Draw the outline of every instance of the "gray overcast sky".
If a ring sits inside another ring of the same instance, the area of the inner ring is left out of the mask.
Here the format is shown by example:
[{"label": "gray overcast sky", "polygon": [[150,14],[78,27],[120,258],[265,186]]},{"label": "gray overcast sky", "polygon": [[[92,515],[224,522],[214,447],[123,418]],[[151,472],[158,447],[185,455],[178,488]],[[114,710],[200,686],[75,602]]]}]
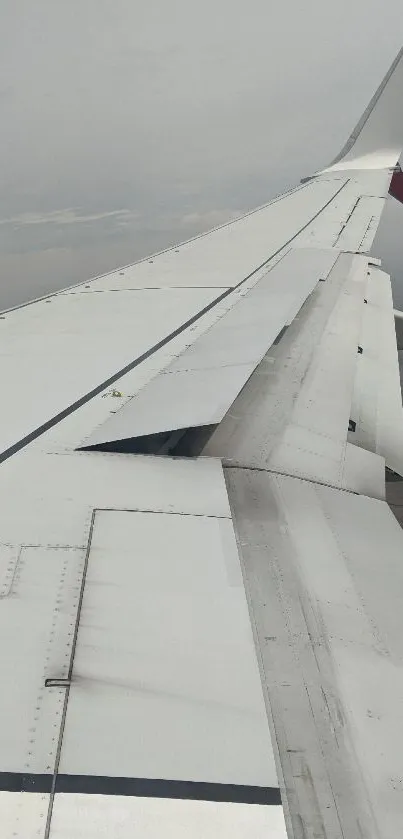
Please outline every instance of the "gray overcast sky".
[{"label": "gray overcast sky", "polygon": [[[280,0],[71,0],[0,0],[0,113],[1,117],[0,260],[1,273],[0,306],[4,307],[106,271],[191,236],[263,202],[334,158],[403,42],[403,17],[399,0],[303,0]],[[395,302],[403,308],[402,206],[389,202],[374,249],[395,276]]]}]

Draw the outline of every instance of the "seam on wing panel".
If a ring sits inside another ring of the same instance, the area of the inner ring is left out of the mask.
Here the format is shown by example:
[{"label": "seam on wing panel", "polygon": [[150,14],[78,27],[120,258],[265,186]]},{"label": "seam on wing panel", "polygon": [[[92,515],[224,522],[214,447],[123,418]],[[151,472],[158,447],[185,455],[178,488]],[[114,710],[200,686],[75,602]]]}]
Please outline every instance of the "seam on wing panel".
[{"label": "seam on wing panel", "polygon": [[136,513],[141,513],[155,515],[180,516],[218,519],[226,521],[227,520],[231,520],[231,516],[229,512],[227,515],[219,515],[204,513],[185,512],[144,508],[128,508],[119,506],[121,507],[100,507],[94,508],[95,512],[113,512]]},{"label": "seam on wing panel", "polygon": [[224,472],[229,469],[237,470],[241,470],[253,472],[264,472],[283,477],[287,477],[299,481],[309,483],[314,485],[327,487],[335,490],[339,492],[345,493],[365,498],[369,498],[372,500],[387,504],[386,499],[381,498],[361,492],[356,491],[343,487],[317,480],[271,469],[260,467],[233,464],[223,461],[222,463]]},{"label": "seam on wing panel", "polygon": [[[357,495],[365,497],[373,497],[371,496],[366,496],[362,493],[346,488],[322,481],[300,476],[293,474],[272,469],[261,467],[233,464],[229,462],[223,461],[223,467],[224,471],[228,469],[241,470],[253,472],[263,472],[290,478],[300,481],[310,483],[315,485],[328,487],[338,491],[354,495]],[[376,497],[375,500],[379,500]]]},{"label": "seam on wing panel", "polygon": [[332,246],[333,248],[337,247],[337,243],[341,237],[348,225],[356,210],[360,203],[362,195],[360,195],[356,200],[350,212],[342,226]]},{"label": "seam on wing panel", "polygon": [[[51,825],[58,773],[60,764],[63,739],[66,721],[69,697],[71,684],[68,684],[66,688],[60,725],[59,734],[49,799],[48,809],[44,834],[44,839],[49,839],[50,835]],[[72,641],[67,679],[71,682],[75,655],[77,643],[80,617],[83,603],[85,583],[88,569],[89,559],[95,523],[96,511],[97,510],[93,509],[90,523],[80,589],[77,607],[76,618],[73,637]]]}]

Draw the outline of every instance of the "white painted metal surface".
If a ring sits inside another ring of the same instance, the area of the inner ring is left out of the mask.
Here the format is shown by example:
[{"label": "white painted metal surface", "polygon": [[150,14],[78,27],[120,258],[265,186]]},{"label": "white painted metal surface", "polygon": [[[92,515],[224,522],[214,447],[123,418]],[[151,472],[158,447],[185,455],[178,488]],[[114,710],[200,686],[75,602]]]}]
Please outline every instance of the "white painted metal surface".
[{"label": "white painted metal surface", "polygon": [[[211,459],[187,460],[173,460],[110,454],[65,452],[62,447],[44,454],[37,444],[1,466],[2,543],[18,549],[20,545],[78,547],[86,548],[92,511],[96,507],[125,508],[194,515],[202,515],[229,518],[230,514],[220,462]],[[40,477],[40,485],[36,482],[23,482],[27,470]],[[11,600],[15,609],[19,602]]]},{"label": "white painted metal surface", "polygon": [[309,835],[356,838],[380,836],[391,839],[400,833],[403,803],[402,775],[403,759],[397,732],[403,727],[403,652],[399,601],[403,585],[403,533],[386,503],[298,480],[244,469],[226,470],[230,497],[262,659],[267,696],[291,810],[292,836]]},{"label": "white painted metal surface", "polygon": [[4,395],[0,419],[0,443],[2,451],[61,411],[161,340],[211,302],[218,295],[215,289],[159,290],[96,294],[59,295],[9,313],[0,322],[0,374]]},{"label": "white painted metal surface", "polygon": [[0,790],[0,820],[1,834],[4,839],[24,839],[41,839],[44,835],[49,803],[49,795],[30,792],[20,793]]},{"label": "white painted metal surface", "polygon": [[367,260],[356,256],[352,261],[342,290],[313,356],[289,418],[278,444],[274,446],[266,462],[268,469],[320,481],[327,484],[383,497],[384,490],[383,461],[366,453],[357,453],[353,451],[354,435],[350,435],[350,446],[347,442],[349,420],[352,415],[351,406],[362,319],[365,308],[364,300],[367,292]]},{"label": "white painted metal surface", "polygon": [[292,412],[279,442],[272,450],[266,466],[272,470],[306,477],[336,486],[343,486],[343,468],[359,339],[367,282],[367,264],[365,258],[353,257],[343,287],[321,338],[315,350],[308,370],[293,406]]},{"label": "white painted metal surface", "polygon": [[[403,789],[397,779],[402,777],[403,759],[400,748],[396,746],[396,732],[401,730],[403,722],[403,674],[402,641],[393,619],[396,591],[403,591],[403,569],[401,561],[403,547],[403,533],[387,506],[362,497],[357,499],[322,488],[304,487],[302,491],[295,481],[278,482],[292,541],[297,552],[305,586],[322,619],[321,629],[324,634],[322,651],[327,643],[333,664],[337,691],[347,733],[362,773],[367,800],[371,802],[374,820],[380,833],[392,837],[400,830]],[[386,561],[381,572],[379,561],[381,554]],[[336,730],[341,730],[334,715]],[[358,667],[360,679],[354,678]],[[384,551],[387,544],[387,559]]]},{"label": "white painted metal surface", "polygon": [[[201,578],[209,557],[211,590],[204,607],[189,571],[189,541],[182,540],[183,554],[188,559],[183,569],[190,584],[187,616],[191,618],[193,597],[199,606],[201,646],[210,638],[212,643],[200,674],[195,671],[196,682],[208,671],[216,674],[210,688],[220,694],[230,689],[229,665],[231,649],[233,682],[228,714],[234,719],[228,739],[228,772],[271,778],[276,785],[271,748],[262,708],[258,673],[242,586],[232,588],[233,583],[241,581],[227,498],[220,463],[213,460],[188,461],[66,452],[59,449],[52,451],[49,431],[48,454],[44,456],[44,440],[38,441],[1,467],[0,490],[2,509],[2,592],[9,591],[7,612],[4,599],[0,604],[3,621],[2,637],[8,640],[0,646],[0,664],[7,689],[1,692],[1,715],[2,771],[52,774],[59,737],[65,688],[44,688],[45,677],[66,676],[85,551],[93,505],[166,511],[163,517],[183,525],[187,536],[190,522],[198,530],[190,558],[198,556]],[[31,806],[37,794],[21,794],[3,793],[2,828],[5,839],[40,835],[46,820],[48,796],[37,797],[41,803],[40,822],[35,821]],[[220,600],[220,633],[225,629],[225,590],[228,603],[237,602],[227,643],[223,666],[216,669],[218,636],[212,637],[212,600],[217,596],[217,620]],[[216,742],[210,763],[204,762],[210,776],[225,768],[225,750],[220,751]],[[155,765],[161,769],[164,760],[175,759],[175,749],[160,752],[161,741],[154,751]],[[95,759],[95,743],[83,749],[83,739],[76,750],[76,758]],[[245,820],[245,837],[253,836],[255,805],[249,806],[250,818]],[[156,538],[166,560],[166,543],[159,528],[152,527],[150,539]],[[41,483],[20,483],[27,468],[41,475]],[[218,702],[207,706],[206,717],[225,714]],[[159,520],[159,513],[122,513],[122,515]],[[193,736],[207,749],[206,730],[200,739],[198,727],[192,726]],[[93,813],[89,804],[86,809],[85,830],[90,832]],[[117,566],[109,562],[104,570],[113,572],[112,583],[119,577]],[[199,525],[207,527],[208,545],[200,540]],[[139,589],[137,580],[138,603],[148,603],[144,588]],[[104,769],[109,775],[114,769],[104,753]],[[120,758],[127,761],[127,731]],[[125,661],[121,637],[116,658]],[[24,559],[14,573],[21,543]],[[109,809],[109,819],[116,817],[115,797]],[[126,797],[125,817],[129,818],[133,808]],[[126,617],[130,621],[134,600],[130,597]],[[195,644],[190,657],[195,661],[201,655]],[[90,718],[100,713],[100,703],[89,711]],[[113,744],[115,767],[119,764],[116,740]],[[236,744],[245,746],[245,752],[235,757]],[[189,739],[187,757],[191,764],[193,758]],[[165,667],[166,653],[163,649],[160,665]],[[257,728],[253,744],[247,736]],[[143,554],[143,572],[147,575],[148,567]],[[217,831],[222,822],[217,810]],[[168,608],[168,621],[176,616]],[[117,615],[121,614],[123,588]],[[21,633],[26,619],[29,630]],[[105,660],[110,666],[113,660],[106,654]],[[219,578],[222,588],[214,590]],[[100,772],[100,761],[93,770]],[[201,629],[205,621],[206,638]],[[124,671],[125,680],[132,669]],[[242,709],[242,695],[247,705]],[[72,818],[77,812],[73,803]]]},{"label": "white painted metal surface", "polygon": [[[102,455],[95,458],[88,455],[53,453],[44,457],[27,451],[16,470],[19,461],[3,463],[0,484],[2,519],[0,555],[2,559],[0,610],[0,669],[3,675],[3,689],[0,693],[0,711],[1,771],[52,773],[55,759],[65,692],[63,688],[45,689],[46,677],[67,677],[87,540],[93,507],[99,505],[164,511],[178,515],[217,517],[211,520],[228,521],[230,514],[220,463],[216,461],[174,461],[137,458],[135,465],[130,457]],[[40,482],[24,482],[27,468],[40,477]]]},{"label": "white painted metal surface", "polygon": [[[390,170],[374,169],[370,170],[348,171],[348,180],[334,200],[327,205],[313,223],[297,237],[296,244],[311,247],[337,247],[337,241],[345,229],[349,226],[351,250],[363,252],[369,249],[372,238],[377,227],[384,204],[384,200],[388,193],[391,175]],[[362,226],[351,223],[354,213],[361,199],[365,199],[366,207],[373,206],[375,212],[372,220],[368,217],[369,226],[367,235],[363,238]],[[332,175],[328,172],[326,177],[341,178],[344,174],[340,172]]]},{"label": "white painted metal surface", "polygon": [[270,786],[278,786],[232,522],[214,517],[100,510],[96,513],[88,564],[59,769],[59,773],[167,779]]},{"label": "white painted metal surface", "polygon": [[367,252],[370,250],[377,228],[379,219],[383,209],[385,199],[371,196],[362,196],[358,201],[351,215],[334,244],[338,248],[343,251],[360,251]]},{"label": "white painted metal surface", "polygon": [[156,799],[74,795],[57,794],[55,802],[50,839],[111,839],[133,839],[134,832],[144,839],[213,839],[287,839],[282,807],[248,805],[244,804]]},{"label": "white painted metal surface", "polygon": [[356,418],[352,406],[354,380],[360,340],[362,317],[368,306],[363,302],[367,293],[368,265],[366,257],[341,254],[326,282],[319,285],[311,299],[305,304],[298,318],[278,346],[272,347],[207,445],[204,453],[223,457],[226,464],[250,466],[293,475],[380,498],[384,498],[384,461],[381,452],[357,450],[354,434],[348,435],[349,419]]},{"label": "white painted metal surface", "polygon": [[303,303],[320,279],[326,279],[337,257],[337,252],[331,250],[297,249],[290,251],[262,277],[250,291],[238,297],[238,302],[131,400],[85,441],[86,446],[169,430],[219,423],[261,359],[283,328],[293,320]]},{"label": "white painted metal surface", "polygon": [[[79,588],[82,574],[84,552],[78,547],[57,545],[57,537],[53,545],[47,544],[45,539],[41,545],[13,545],[14,556],[9,565],[7,593],[0,599],[0,666],[3,688],[0,692],[1,771],[52,774],[56,754],[65,691],[56,688],[50,691],[45,688],[45,678],[53,675],[66,676],[71,652],[71,624],[75,622]],[[52,541],[49,532],[48,541]]]},{"label": "white painted metal surface", "polygon": [[369,303],[365,306],[359,343],[362,347],[362,352],[357,359],[352,408],[352,415],[357,422],[356,435],[349,435],[351,441],[356,436],[356,443],[383,456],[387,465],[399,474],[403,474],[403,417],[398,356],[396,342],[390,277],[376,267],[371,267],[366,295]]}]

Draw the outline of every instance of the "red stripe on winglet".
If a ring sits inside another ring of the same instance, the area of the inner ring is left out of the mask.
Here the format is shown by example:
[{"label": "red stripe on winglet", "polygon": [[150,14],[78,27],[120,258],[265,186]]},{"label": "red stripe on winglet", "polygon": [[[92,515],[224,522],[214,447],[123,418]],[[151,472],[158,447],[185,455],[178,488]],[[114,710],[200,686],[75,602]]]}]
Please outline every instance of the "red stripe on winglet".
[{"label": "red stripe on winglet", "polygon": [[395,171],[392,176],[389,189],[389,194],[393,196],[397,200],[403,204],[403,171]]}]

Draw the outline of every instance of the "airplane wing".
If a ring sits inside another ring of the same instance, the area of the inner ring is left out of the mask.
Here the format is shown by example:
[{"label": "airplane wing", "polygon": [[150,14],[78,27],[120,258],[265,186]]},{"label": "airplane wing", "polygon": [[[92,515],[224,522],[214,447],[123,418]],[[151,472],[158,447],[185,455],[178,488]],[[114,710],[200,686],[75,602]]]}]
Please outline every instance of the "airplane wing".
[{"label": "airplane wing", "polygon": [[98,837],[157,839],[286,839],[397,839],[403,820],[403,759],[398,737],[403,725],[402,612],[403,534],[385,499],[386,486],[398,487],[403,471],[403,418],[390,279],[370,250],[388,193],[403,196],[399,159],[403,143],[403,55],[401,51],[344,148],[332,164],[264,206],[210,232],[138,263],[2,313],[0,320],[2,403],[0,418],[1,461],[0,630],[0,820],[3,839],[76,839]]}]

